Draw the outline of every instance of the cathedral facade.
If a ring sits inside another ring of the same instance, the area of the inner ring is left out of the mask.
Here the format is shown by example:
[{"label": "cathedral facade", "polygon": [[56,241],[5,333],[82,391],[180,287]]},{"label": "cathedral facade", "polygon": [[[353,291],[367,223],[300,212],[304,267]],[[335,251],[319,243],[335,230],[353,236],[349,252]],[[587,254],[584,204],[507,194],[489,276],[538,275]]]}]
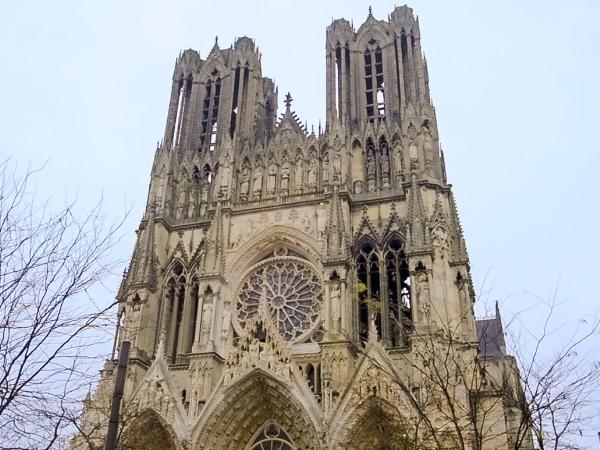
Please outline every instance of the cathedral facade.
[{"label": "cathedral facade", "polygon": [[[500,316],[476,322],[468,256],[439,141],[435,111],[430,100],[427,66],[421,51],[419,24],[409,7],[396,7],[384,22],[370,15],[357,30],[345,19],[334,20],[326,32],[326,125],[316,133],[307,129],[293,111],[291,94],[285,96],[285,112],[277,115],[278,91],[272,80],[262,75],[260,54],[253,41],[245,36],[224,50],[216,43],[205,60],[194,50],[185,50],[176,61],[164,138],[155,153],[147,202],[131,263],[120,285],[116,350],[124,340],[131,343],[119,433],[120,449],[321,449],[514,448],[520,417],[515,405],[520,393],[514,361],[504,350]],[[86,399],[80,434],[73,439],[73,448],[84,449],[103,442],[117,366],[114,358],[106,363],[97,391]]]}]

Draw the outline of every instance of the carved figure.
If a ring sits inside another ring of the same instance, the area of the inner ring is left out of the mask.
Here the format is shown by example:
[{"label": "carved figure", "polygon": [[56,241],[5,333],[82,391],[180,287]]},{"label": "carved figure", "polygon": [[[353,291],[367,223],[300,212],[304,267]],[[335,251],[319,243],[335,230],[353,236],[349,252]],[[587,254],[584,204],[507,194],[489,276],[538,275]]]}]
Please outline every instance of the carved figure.
[{"label": "carved figure", "polygon": [[325,185],[329,184],[329,159],[327,155],[325,155],[322,162],[323,168],[323,184]]},{"label": "carved figure", "polygon": [[340,286],[338,282],[331,284],[330,293],[331,312],[332,328],[332,332],[340,332],[341,312],[341,302],[340,295],[341,297]]},{"label": "carved figure", "polygon": [[281,194],[284,195],[288,195],[289,191],[289,184],[290,170],[289,163],[285,162],[282,167],[281,174]]},{"label": "carved figure", "polygon": [[270,194],[275,194],[276,189],[276,185],[277,167],[273,161],[269,166],[268,170],[267,189],[267,193]]},{"label": "carved figure", "polygon": [[203,307],[201,322],[202,323],[201,328],[200,342],[205,345],[209,340],[211,328],[212,310],[212,301],[207,299],[204,304]]},{"label": "carved figure", "polygon": [[260,166],[256,166],[254,171],[253,178],[253,195],[255,199],[260,199],[261,197],[262,188],[263,172],[263,168]]},{"label": "carved figure", "polygon": [[333,182],[336,183],[340,183],[341,181],[341,160],[340,156],[338,152],[335,152],[333,158]]},{"label": "carved figure", "polygon": [[294,177],[295,189],[295,193],[298,194],[302,193],[303,177],[303,171],[302,160],[300,157],[296,160]]},{"label": "carved figure", "polygon": [[249,169],[245,164],[242,169],[242,171],[240,179],[240,199],[243,201],[247,200],[249,193],[250,171]]},{"label": "carved figure", "polygon": [[310,190],[313,191],[317,190],[318,176],[318,167],[317,162],[315,157],[311,158],[311,159],[308,171],[308,185]]}]

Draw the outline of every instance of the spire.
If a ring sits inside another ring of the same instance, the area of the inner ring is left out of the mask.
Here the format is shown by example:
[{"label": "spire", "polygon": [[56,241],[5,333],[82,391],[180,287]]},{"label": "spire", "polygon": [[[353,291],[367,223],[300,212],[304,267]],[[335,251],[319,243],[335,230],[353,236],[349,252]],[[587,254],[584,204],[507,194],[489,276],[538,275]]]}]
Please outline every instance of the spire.
[{"label": "spire", "polygon": [[122,290],[120,290],[119,295],[126,294],[126,290],[131,286],[147,287],[152,293],[156,290],[157,277],[155,245],[154,214],[154,209],[152,207],[146,224],[142,223],[138,232],[138,240],[134,252],[130,269],[127,275],[127,279]]}]

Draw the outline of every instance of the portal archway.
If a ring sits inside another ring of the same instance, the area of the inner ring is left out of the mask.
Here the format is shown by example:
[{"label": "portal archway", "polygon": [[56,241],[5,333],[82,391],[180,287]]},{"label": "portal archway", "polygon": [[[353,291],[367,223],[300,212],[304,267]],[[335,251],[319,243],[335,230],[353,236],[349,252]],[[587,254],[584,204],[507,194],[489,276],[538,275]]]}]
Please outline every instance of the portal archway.
[{"label": "portal archway", "polygon": [[132,420],[131,424],[126,427],[120,440],[119,449],[122,450],[180,450],[176,437],[173,431],[155,411],[151,410],[147,410]]},{"label": "portal archway", "polygon": [[406,419],[401,416],[396,408],[387,401],[375,396],[362,402],[351,414],[352,420],[347,424],[335,447],[331,447],[336,449],[359,450],[369,449],[374,450],[412,450],[416,448],[414,444],[414,432],[407,423]]},{"label": "portal archway", "polygon": [[269,424],[275,424],[279,432],[272,431],[272,438],[279,439],[279,443],[286,446],[272,448],[292,450],[315,450],[320,449],[316,424],[309,415],[306,408],[285,384],[260,370],[256,370],[225,390],[223,394],[212,399],[213,408],[208,405],[207,416],[193,432],[194,449],[211,449],[215,450],[236,449],[262,449],[254,446],[262,440],[269,441],[268,432],[260,440],[256,440]]}]

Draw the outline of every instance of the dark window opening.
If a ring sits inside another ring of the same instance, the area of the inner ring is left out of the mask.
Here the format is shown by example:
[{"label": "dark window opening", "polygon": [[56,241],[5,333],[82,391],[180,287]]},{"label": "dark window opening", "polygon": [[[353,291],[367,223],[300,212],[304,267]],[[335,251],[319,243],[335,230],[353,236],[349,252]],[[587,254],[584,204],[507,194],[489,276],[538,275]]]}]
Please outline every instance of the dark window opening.
[{"label": "dark window opening", "polygon": [[406,344],[406,335],[411,331],[412,317],[411,297],[410,284],[410,276],[407,259],[404,249],[403,243],[399,238],[394,238],[389,242],[385,257],[388,287],[388,299],[390,326],[390,336],[392,346],[400,346]]},{"label": "dark window opening", "polygon": [[233,90],[232,107],[229,135],[233,138],[236,126],[238,110],[238,96],[240,76],[240,69],[239,64],[235,69]]},{"label": "dark window opening", "polygon": [[369,334],[369,324],[373,316],[377,327],[378,337],[381,338],[381,307],[380,284],[379,259],[375,247],[369,243],[364,243],[361,247],[356,259],[356,270],[358,282],[358,301],[359,335],[360,339],[364,341],[368,340]]}]

